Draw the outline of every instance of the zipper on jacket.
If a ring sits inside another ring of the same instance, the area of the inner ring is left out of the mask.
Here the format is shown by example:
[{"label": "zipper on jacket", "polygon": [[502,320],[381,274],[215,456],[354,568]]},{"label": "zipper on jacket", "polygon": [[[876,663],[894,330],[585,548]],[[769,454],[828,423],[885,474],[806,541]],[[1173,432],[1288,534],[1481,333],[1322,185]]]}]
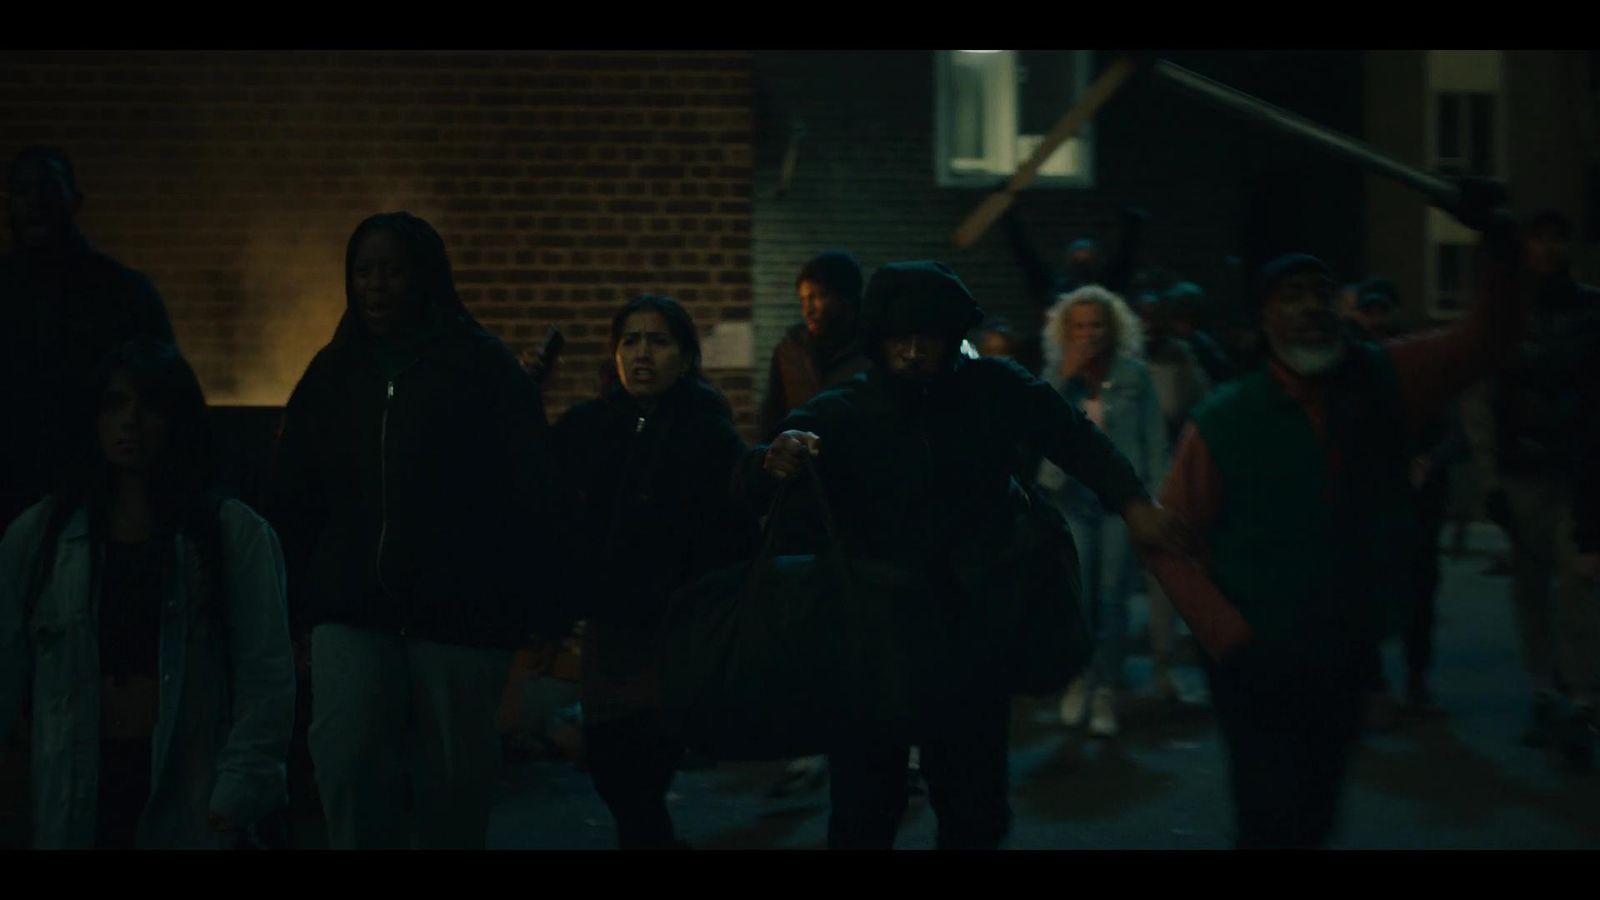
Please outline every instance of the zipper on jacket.
[{"label": "zipper on jacket", "polygon": [[[380,428],[380,500],[381,518],[380,533],[377,551],[376,566],[377,577],[380,588],[387,594],[388,589],[384,582],[382,567],[383,554],[386,541],[388,519],[387,502],[387,427],[389,413],[395,390],[395,383],[393,379],[387,382],[385,401]],[[405,628],[402,624],[401,635],[405,634]]]},{"label": "zipper on jacket", "polygon": [[[384,582],[382,563],[387,534],[388,517],[387,444],[387,426],[398,377],[417,364],[415,360],[389,377],[386,383],[384,407],[380,427],[380,501],[381,519],[379,541],[377,550],[376,571],[379,585],[386,595],[393,596]],[[407,635],[409,614],[402,618],[399,634],[403,636]]]},{"label": "zipper on jacket", "polygon": [[635,434],[637,435],[642,433],[646,424],[646,419],[642,416],[637,419]]}]

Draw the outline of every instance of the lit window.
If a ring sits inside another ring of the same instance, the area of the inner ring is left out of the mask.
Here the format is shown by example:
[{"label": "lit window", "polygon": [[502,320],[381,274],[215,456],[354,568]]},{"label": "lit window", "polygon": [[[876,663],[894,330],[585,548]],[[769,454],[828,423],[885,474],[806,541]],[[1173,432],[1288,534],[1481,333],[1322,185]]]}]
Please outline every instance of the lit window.
[{"label": "lit window", "polygon": [[1494,95],[1486,92],[1439,91],[1434,96],[1437,113],[1435,128],[1435,165],[1439,171],[1450,174],[1493,175],[1496,170],[1494,148]]},{"label": "lit window", "polygon": [[[1011,176],[1021,162],[1025,161],[1088,83],[1090,51],[1007,51],[939,51],[936,55],[936,173],[938,185],[992,189]],[[1040,170],[1035,185],[1050,187],[1092,187],[1092,125],[1085,126],[1051,155]]]},{"label": "lit window", "polygon": [[[1428,51],[1426,95],[1424,109],[1430,166],[1443,174],[1497,176],[1504,171],[1505,154],[1503,60],[1502,51]],[[1460,316],[1474,300],[1474,248],[1479,236],[1439,209],[1429,207],[1425,213],[1425,289],[1430,315],[1441,318]]]}]

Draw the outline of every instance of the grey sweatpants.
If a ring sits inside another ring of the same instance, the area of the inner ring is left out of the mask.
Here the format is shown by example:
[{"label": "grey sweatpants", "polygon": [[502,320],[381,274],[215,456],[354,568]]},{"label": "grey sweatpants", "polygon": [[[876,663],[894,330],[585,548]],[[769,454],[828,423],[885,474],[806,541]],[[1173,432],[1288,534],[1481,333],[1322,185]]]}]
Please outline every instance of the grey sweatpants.
[{"label": "grey sweatpants", "polygon": [[511,659],[511,651],[439,644],[340,625],[326,624],[314,628],[311,641],[313,701],[309,745],[326,821],[329,846],[334,849],[399,848],[403,847],[483,849],[501,756],[497,717]]},{"label": "grey sweatpants", "polygon": [[1577,550],[1573,536],[1573,487],[1559,482],[1507,477],[1502,480],[1514,521],[1513,556],[1513,599],[1525,667],[1538,690],[1549,690],[1558,670],[1577,704],[1594,704],[1600,689],[1600,608],[1576,571]]}]

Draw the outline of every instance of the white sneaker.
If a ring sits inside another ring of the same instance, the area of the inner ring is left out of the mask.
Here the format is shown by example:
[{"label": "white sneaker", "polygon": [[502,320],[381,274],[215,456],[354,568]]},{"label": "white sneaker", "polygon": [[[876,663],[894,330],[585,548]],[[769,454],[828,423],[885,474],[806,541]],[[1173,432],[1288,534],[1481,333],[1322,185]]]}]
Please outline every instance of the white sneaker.
[{"label": "white sneaker", "polygon": [[1094,737],[1113,737],[1119,732],[1115,714],[1115,694],[1114,689],[1103,687],[1095,689],[1092,693],[1089,732]]},{"label": "white sneaker", "polygon": [[1081,677],[1072,682],[1064,693],[1060,705],[1060,717],[1063,724],[1070,728],[1077,727],[1082,724],[1087,705],[1088,690],[1086,680]]},{"label": "white sneaker", "polygon": [[800,758],[790,761],[786,767],[784,776],[768,791],[768,797],[781,798],[819,789],[827,783],[829,771],[826,762],[826,757],[817,756]]}]

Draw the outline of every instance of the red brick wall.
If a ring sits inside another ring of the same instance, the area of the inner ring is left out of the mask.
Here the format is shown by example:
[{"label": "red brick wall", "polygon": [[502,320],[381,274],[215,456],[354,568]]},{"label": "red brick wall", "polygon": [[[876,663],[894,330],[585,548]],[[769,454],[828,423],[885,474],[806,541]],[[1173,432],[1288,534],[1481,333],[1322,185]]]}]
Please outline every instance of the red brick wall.
[{"label": "red brick wall", "polygon": [[[215,403],[282,403],[311,356],[327,339],[343,307],[342,260],[348,233],[369,213],[403,207],[432,221],[448,243],[463,298],[471,310],[515,350],[537,345],[549,324],[558,325],[569,339],[563,371],[547,392],[552,415],[593,392],[611,313],[638,292],[665,292],[686,303],[704,332],[719,322],[747,323],[751,315],[752,66],[747,53],[659,52],[551,53],[318,52],[7,53],[0,61],[0,151],[7,159],[26,143],[58,144],[73,158],[86,202],[79,222],[92,242],[151,277],[166,299],[180,343]],[[752,400],[747,367],[711,372],[747,422]]]}]

